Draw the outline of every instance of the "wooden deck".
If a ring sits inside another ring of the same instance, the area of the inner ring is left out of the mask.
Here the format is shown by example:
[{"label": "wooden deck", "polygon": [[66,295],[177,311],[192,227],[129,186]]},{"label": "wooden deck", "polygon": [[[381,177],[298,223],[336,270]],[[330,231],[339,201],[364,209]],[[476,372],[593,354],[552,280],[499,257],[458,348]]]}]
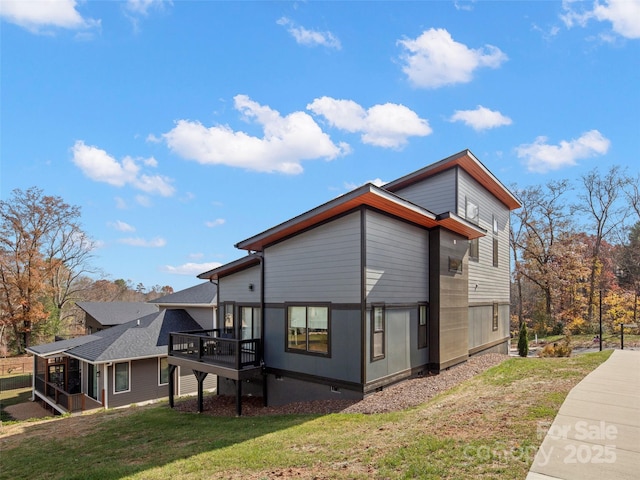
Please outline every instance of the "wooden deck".
[{"label": "wooden deck", "polygon": [[45,381],[36,375],[35,382],[35,394],[49,405],[57,410],[61,413],[77,413],[104,407],[101,403],[89,397],[83,393],[76,393],[72,394],[61,389],[55,385]]}]

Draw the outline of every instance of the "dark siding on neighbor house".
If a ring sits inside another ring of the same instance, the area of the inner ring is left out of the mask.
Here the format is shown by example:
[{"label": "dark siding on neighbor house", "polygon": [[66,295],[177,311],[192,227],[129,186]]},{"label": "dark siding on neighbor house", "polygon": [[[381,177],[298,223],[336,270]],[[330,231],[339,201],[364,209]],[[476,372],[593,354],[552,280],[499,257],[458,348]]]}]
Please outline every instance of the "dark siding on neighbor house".
[{"label": "dark siding on neighbor house", "polygon": [[[198,388],[197,380],[192,370],[187,368],[178,367],[179,377],[179,388],[178,395],[192,395],[197,394]],[[213,374],[209,373],[206,377],[203,383],[203,389],[208,390],[216,388],[217,382],[217,376]]]},{"label": "dark siding on neighbor house", "polygon": [[112,366],[108,367],[109,380],[107,396],[109,396],[108,407],[113,408],[168,397],[168,385],[158,386],[159,379],[158,358],[152,358],[148,359],[136,360],[131,361],[130,376],[130,392],[114,393],[114,373],[115,362]]},{"label": "dark siding on neighbor house", "polygon": [[[265,249],[265,303],[310,302],[358,303],[360,299],[360,214],[359,210],[323,224]],[[222,290],[221,297],[228,298]]]}]

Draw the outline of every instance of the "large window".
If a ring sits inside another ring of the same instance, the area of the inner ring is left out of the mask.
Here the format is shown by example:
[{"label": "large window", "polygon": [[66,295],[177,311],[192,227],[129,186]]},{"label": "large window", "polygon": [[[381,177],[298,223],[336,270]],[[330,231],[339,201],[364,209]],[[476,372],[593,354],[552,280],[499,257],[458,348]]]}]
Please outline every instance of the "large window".
[{"label": "large window", "polygon": [[429,315],[428,305],[422,303],[419,307],[418,330],[418,348],[424,348],[428,346],[428,313]]},{"label": "large window", "polygon": [[372,308],[372,314],[371,321],[372,319],[371,329],[372,333],[371,348],[371,356],[373,360],[384,358],[385,354],[385,310],[383,305],[374,305]]},{"label": "large window", "polygon": [[114,393],[120,393],[130,391],[130,362],[122,362],[114,364]]},{"label": "large window", "polygon": [[169,372],[168,357],[160,357],[159,360],[159,385],[164,385],[169,383]]},{"label": "large window", "polygon": [[330,351],[329,336],[329,307],[320,305],[289,305],[287,308],[287,351],[329,355]]}]

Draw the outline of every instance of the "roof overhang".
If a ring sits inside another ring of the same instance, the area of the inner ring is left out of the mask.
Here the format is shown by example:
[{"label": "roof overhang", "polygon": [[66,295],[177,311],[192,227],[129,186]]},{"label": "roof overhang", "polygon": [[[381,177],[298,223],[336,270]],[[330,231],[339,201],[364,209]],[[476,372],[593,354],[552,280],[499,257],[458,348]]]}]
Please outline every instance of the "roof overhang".
[{"label": "roof overhang", "polygon": [[198,275],[197,278],[204,279],[209,279],[210,281],[217,280],[221,277],[232,274],[259,264],[262,258],[261,254],[254,253],[229,263],[213,269]]},{"label": "roof overhang", "polygon": [[[363,206],[371,207],[396,217],[426,228],[444,227],[469,239],[477,238],[485,235],[486,231],[452,213],[448,213],[437,216],[432,212],[404,199],[385,189],[377,187],[369,183],[292,219],[236,244],[236,248],[253,251],[260,252],[268,245],[275,243],[344,213],[348,212]],[[227,270],[233,267],[236,261],[200,275],[199,278],[214,278],[210,275],[215,271],[218,275],[233,273]]]},{"label": "roof overhang", "polygon": [[493,195],[511,210],[517,209],[521,207],[521,203],[471,152],[467,149],[417,171],[400,178],[385,185],[383,188],[391,192],[395,192],[436,174],[455,167],[461,168],[469,174]]}]

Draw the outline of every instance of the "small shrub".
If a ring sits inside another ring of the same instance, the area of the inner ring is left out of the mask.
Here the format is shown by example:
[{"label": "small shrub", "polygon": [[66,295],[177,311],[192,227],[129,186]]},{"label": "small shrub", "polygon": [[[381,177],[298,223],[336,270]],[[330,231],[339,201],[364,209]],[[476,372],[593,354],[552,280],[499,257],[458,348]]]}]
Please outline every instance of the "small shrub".
[{"label": "small shrub", "polygon": [[572,350],[570,343],[570,337],[566,336],[563,340],[546,345],[538,354],[539,357],[570,357]]},{"label": "small shrub", "polygon": [[526,323],[523,322],[520,330],[518,342],[518,350],[519,356],[523,357],[527,357],[529,350],[528,338],[528,334],[527,330]]}]

